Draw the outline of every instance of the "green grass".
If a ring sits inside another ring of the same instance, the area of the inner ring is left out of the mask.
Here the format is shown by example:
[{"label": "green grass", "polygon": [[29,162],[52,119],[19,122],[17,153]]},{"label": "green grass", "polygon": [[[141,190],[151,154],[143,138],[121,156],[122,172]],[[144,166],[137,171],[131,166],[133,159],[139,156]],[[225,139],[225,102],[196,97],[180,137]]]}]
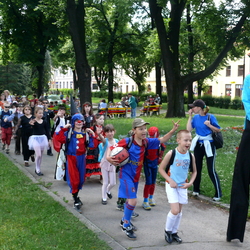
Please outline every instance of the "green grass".
[{"label": "green grass", "polygon": [[0,249],[3,250],[20,249],[18,250],[51,249],[79,250],[82,249],[101,249],[105,250],[110,249],[105,242],[99,240],[98,237],[74,216],[47,194],[43,191],[27,177],[11,162],[0,152],[0,160],[1,164],[0,171],[0,188],[1,192],[0,203]]}]

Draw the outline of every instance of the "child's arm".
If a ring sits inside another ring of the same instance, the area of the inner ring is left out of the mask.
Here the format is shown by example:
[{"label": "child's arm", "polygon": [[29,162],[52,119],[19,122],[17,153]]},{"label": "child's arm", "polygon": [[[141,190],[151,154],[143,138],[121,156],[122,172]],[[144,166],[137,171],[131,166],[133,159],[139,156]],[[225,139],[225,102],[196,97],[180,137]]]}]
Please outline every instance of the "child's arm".
[{"label": "child's arm", "polygon": [[195,159],[193,153],[192,156],[192,169],[193,167],[192,171],[193,169],[190,180],[188,183],[185,183],[180,187],[184,189],[191,187],[189,186],[192,186],[197,174],[196,164]]},{"label": "child's arm", "polygon": [[192,119],[192,112],[193,112],[191,108],[188,112],[189,116],[187,123],[186,128],[189,132],[191,132],[193,128],[191,123]]},{"label": "child's arm", "polygon": [[166,167],[170,160],[172,153],[172,151],[169,151],[165,156],[159,167],[159,172],[165,180],[169,183],[171,188],[177,188],[177,183],[171,178],[170,177],[166,172]]},{"label": "child's arm", "polygon": [[179,120],[176,122],[172,121],[173,125],[173,126],[172,130],[163,136],[164,137],[159,138],[160,142],[160,143],[164,143],[168,141],[172,136],[177,129],[179,128],[179,124],[180,120]]}]

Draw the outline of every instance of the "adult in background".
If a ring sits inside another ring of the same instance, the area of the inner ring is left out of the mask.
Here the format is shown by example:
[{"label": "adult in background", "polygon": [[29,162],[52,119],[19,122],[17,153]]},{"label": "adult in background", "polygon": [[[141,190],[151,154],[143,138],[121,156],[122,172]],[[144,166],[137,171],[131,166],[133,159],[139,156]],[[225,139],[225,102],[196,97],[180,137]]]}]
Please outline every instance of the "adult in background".
[{"label": "adult in background", "polygon": [[29,123],[34,117],[31,113],[31,108],[29,105],[25,105],[23,109],[23,116],[21,116],[18,122],[17,127],[22,127],[21,132],[22,148],[22,152],[24,160],[24,165],[27,167],[29,167],[29,158],[31,157],[32,162],[36,161],[35,160],[34,155],[34,150],[29,150],[28,142],[29,138],[32,134],[33,130],[31,125]]},{"label": "adult in background", "polygon": [[228,226],[227,231],[227,241],[230,241],[234,239],[238,239],[243,242],[246,223],[247,219],[249,203],[249,195],[250,173],[250,157],[249,159],[250,145],[249,143],[250,139],[250,74],[245,77],[244,81],[242,99],[246,114],[245,124],[245,128],[242,136],[237,155],[234,170],[231,193],[230,209],[229,216]]},{"label": "adult in background", "polygon": [[[197,197],[200,193],[200,186],[202,169],[202,165],[204,156],[206,157],[207,167],[209,176],[213,184],[215,189],[215,193],[213,199],[215,201],[219,201],[222,195],[220,181],[215,169],[216,149],[213,140],[212,135],[212,131],[216,132],[220,132],[220,127],[215,116],[211,114],[209,120],[208,114],[209,108],[202,99],[196,99],[192,104],[188,104],[191,109],[188,112],[189,116],[187,124],[187,130],[191,132],[194,128],[196,132],[196,136],[193,138],[190,150],[194,150],[194,154],[196,162],[197,172],[197,176],[194,182],[193,189],[193,195]],[[196,114],[192,119],[192,113]]]},{"label": "adult in background", "polygon": [[128,102],[131,108],[131,118],[135,118],[136,116],[136,111],[137,105],[136,98],[131,94],[133,93],[129,93],[128,96],[129,97]]}]

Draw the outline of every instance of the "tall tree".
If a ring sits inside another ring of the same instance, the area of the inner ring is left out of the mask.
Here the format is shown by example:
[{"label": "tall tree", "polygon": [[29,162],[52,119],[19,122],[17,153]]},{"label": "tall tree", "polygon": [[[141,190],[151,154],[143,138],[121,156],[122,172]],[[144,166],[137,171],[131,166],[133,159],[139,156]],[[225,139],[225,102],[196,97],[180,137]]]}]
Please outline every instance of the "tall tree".
[{"label": "tall tree", "polygon": [[[180,117],[185,116],[184,103],[184,89],[194,82],[207,77],[212,74],[228,55],[230,50],[232,54],[240,56],[237,50],[236,43],[244,33],[242,30],[249,14],[250,6],[249,1],[243,1],[238,7],[234,1],[227,1],[217,9],[211,0],[197,1],[177,0],[165,1],[149,0],[151,15],[155,23],[159,38],[167,86],[168,96],[168,106],[167,117]],[[188,2],[192,16],[192,20],[184,21],[184,17]],[[183,25],[188,26],[187,31],[182,33]],[[193,25],[196,29],[190,30]],[[190,41],[191,35],[194,40]],[[169,10],[165,11],[169,5]]]},{"label": "tall tree", "polygon": [[89,56],[93,66],[96,67],[103,72],[108,72],[108,100],[113,102],[113,89],[115,76],[114,75],[114,69],[116,64],[122,53],[130,49],[130,40],[131,34],[128,25],[131,20],[134,9],[133,8],[133,1],[131,0],[124,1],[116,0],[109,0],[103,1],[93,0],[91,4],[90,3],[91,10],[89,14],[92,17],[90,21],[90,27],[93,34],[89,42],[91,54]]},{"label": "tall tree", "polygon": [[74,1],[76,0],[67,0],[67,4],[66,8],[69,22],[69,29],[73,44],[74,48],[76,61],[75,65],[77,78],[80,94],[80,100],[82,104],[87,101],[91,102],[91,69],[88,62],[87,55],[85,36],[85,10],[84,1],[82,0]]},{"label": "tall tree", "polygon": [[36,67],[38,74],[38,80],[37,93],[39,97],[42,93],[45,82],[44,75],[44,67],[46,52],[48,48],[56,45],[57,39],[60,32],[56,23],[56,19],[52,16],[47,16],[38,8],[40,1],[38,0],[1,0],[1,4],[0,13],[1,17],[0,22],[1,27],[0,34],[4,49],[3,48],[5,63],[10,59],[15,60],[18,62],[26,62],[31,63],[33,67]]}]

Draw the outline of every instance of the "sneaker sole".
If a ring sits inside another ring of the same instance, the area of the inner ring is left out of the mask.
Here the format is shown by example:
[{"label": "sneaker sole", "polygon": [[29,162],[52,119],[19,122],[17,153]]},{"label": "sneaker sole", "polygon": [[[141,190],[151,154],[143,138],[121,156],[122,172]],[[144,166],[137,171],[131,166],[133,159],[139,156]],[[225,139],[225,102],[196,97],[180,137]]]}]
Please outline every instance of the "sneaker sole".
[{"label": "sneaker sole", "polygon": [[132,240],[136,240],[137,238],[136,234],[135,237],[131,238],[133,237],[128,237],[130,236],[126,233],[127,232],[122,229],[124,228],[121,228],[121,230],[124,234],[125,232],[125,234],[128,238],[128,239]]}]

